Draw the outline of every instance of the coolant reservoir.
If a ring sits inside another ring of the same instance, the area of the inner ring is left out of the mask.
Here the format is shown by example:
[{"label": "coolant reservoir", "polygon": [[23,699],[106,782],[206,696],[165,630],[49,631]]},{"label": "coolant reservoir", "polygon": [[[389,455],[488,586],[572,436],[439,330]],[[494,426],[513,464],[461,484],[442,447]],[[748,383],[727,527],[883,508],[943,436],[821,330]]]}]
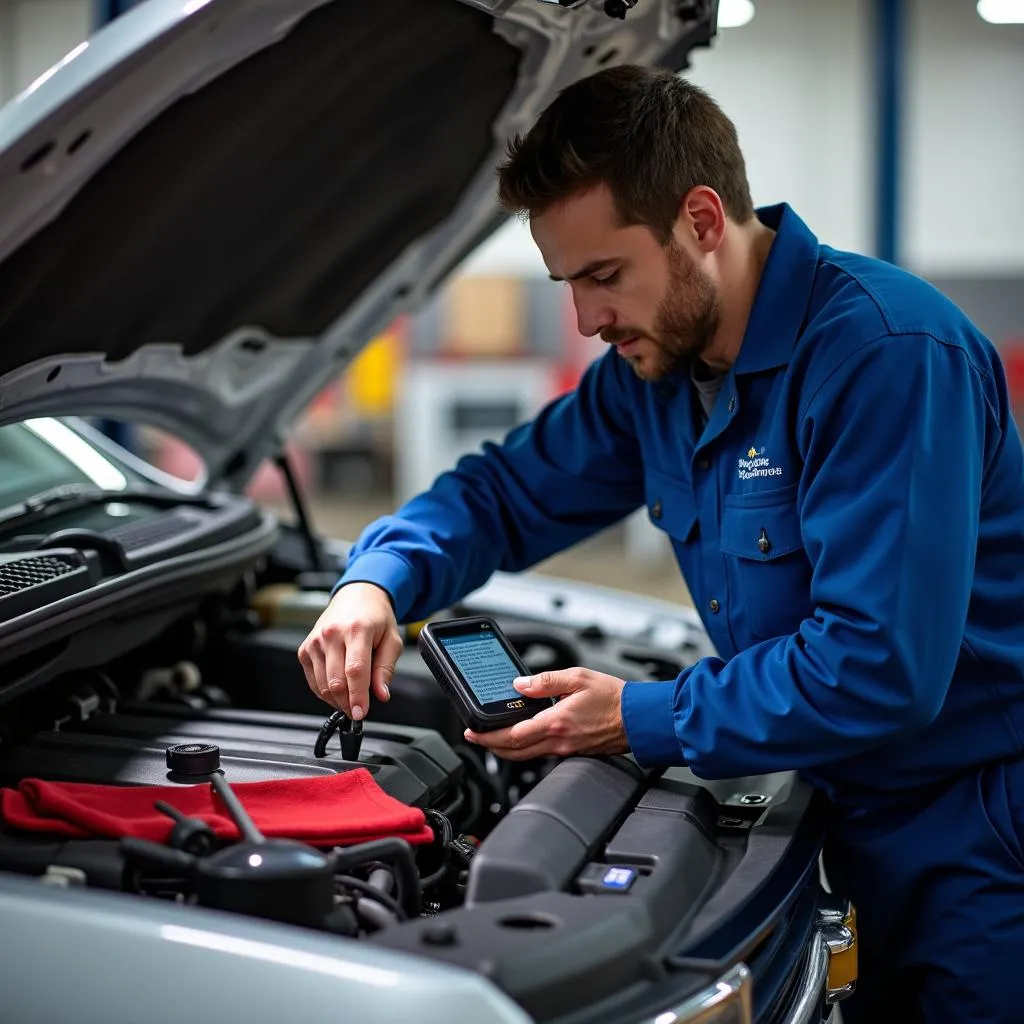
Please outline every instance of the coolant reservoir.
[{"label": "coolant reservoir", "polygon": [[[282,583],[268,585],[258,590],[252,600],[250,608],[257,613],[262,628],[293,627],[311,629],[330,602],[330,592],[325,590],[304,590],[292,584]],[[418,621],[399,626],[399,632],[405,642],[414,643],[426,621]]]},{"label": "coolant reservoir", "polygon": [[282,583],[269,585],[258,590],[253,597],[250,608],[257,613],[263,628],[292,627],[312,628],[327,606],[331,594],[325,590],[301,590],[292,584]]}]

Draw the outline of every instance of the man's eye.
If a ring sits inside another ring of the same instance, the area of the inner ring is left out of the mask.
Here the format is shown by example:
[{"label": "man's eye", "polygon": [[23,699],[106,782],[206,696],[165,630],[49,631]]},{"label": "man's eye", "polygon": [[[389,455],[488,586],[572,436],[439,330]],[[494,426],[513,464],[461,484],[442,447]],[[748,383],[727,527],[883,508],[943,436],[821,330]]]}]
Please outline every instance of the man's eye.
[{"label": "man's eye", "polygon": [[595,284],[603,285],[609,285],[615,282],[619,276],[619,270],[615,270],[610,274],[600,278],[594,277]]}]

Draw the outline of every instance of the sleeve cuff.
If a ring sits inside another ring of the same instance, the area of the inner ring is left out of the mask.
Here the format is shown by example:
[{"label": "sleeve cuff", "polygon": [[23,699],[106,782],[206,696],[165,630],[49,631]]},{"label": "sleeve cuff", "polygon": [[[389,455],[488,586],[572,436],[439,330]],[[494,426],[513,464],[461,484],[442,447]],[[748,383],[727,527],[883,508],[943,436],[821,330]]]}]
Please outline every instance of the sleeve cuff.
[{"label": "sleeve cuff", "polygon": [[416,599],[417,591],[413,569],[402,556],[390,551],[375,551],[371,550],[350,561],[340,579],[331,592],[332,597],[343,586],[350,583],[363,582],[375,584],[385,590],[391,599],[397,621],[401,623]]},{"label": "sleeve cuff", "polygon": [[646,767],[682,764],[684,759],[674,728],[674,716],[676,681],[639,682],[627,681],[622,691],[621,710],[628,743],[637,762]]}]

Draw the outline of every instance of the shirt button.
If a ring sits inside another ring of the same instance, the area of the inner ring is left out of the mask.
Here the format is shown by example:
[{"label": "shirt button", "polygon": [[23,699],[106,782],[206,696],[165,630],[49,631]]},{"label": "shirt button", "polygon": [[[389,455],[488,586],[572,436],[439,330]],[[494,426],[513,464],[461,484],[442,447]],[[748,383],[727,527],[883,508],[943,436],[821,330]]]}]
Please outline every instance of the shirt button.
[{"label": "shirt button", "polygon": [[709,607],[712,613],[717,614],[720,609],[720,602],[716,599],[712,598],[709,602]]},{"label": "shirt button", "polygon": [[663,508],[660,500],[656,500],[652,506],[651,510],[651,514],[654,519],[660,519],[662,516]]},{"label": "shirt button", "polygon": [[728,401],[728,410],[731,414],[734,410],[735,406],[735,395],[731,395]]},{"label": "shirt button", "polygon": [[702,470],[706,470],[710,467],[710,463],[708,459],[703,458],[699,460],[698,466]]}]

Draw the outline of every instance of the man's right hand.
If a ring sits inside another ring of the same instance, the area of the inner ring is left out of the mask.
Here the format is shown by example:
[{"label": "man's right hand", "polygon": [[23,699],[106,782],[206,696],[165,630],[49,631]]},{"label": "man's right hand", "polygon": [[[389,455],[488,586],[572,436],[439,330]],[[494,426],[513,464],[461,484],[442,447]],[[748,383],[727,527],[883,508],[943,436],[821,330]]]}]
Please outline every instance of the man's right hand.
[{"label": "man's right hand", "polygon": [[338,590],[299,649],[298,656],[309,686],[313,693],[354,720],[362,720],[368,711],[371,683],[375,697],[386,703],[390,698],[390,685],[403,645],[389,597],[384,590],[370,583],[350,583]]}]

